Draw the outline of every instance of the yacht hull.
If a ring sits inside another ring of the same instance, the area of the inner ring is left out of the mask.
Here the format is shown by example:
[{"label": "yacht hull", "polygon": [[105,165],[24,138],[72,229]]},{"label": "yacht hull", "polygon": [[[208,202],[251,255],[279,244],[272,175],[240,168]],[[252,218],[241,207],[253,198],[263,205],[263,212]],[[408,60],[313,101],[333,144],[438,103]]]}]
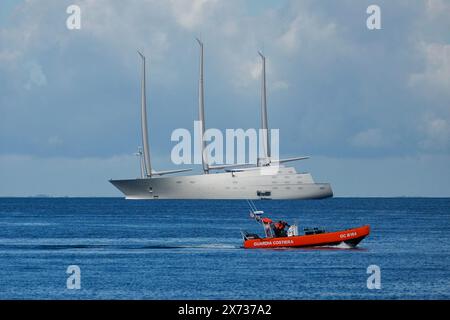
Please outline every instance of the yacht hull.
[{"label": "yacht hull", "polygon": [[254,199],[319,199],[332,197],[333,193],[329,183],[315,183],[309,173],[296,173],[294,168],[284,168],[275,174],[265,174],[259,170],[236,172],[229,172],[182,176],[160,177],[120,180],[110,180],[110,182],[124,194],[126,199]]}]

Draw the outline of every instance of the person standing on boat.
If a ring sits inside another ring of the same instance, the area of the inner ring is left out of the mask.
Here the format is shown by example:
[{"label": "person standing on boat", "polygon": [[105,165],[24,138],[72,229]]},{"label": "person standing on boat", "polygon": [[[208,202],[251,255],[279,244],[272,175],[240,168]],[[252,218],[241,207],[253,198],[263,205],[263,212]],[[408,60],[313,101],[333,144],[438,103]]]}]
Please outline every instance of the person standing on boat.
[{"label": "person standing on boat", "polygon": [[264,230],[266,237],[270,238],[274,236],[273,233],[273,221],[269,218],[265,217],[260,219],[262,223],[264,228]]},{"label": "person standing on boat", "polygon": [[276,237],[286,237],[287,235],[287,233],[285,229],[288,225],[289,226],[287,222],[281,220],[274,224],[274,232]]}]

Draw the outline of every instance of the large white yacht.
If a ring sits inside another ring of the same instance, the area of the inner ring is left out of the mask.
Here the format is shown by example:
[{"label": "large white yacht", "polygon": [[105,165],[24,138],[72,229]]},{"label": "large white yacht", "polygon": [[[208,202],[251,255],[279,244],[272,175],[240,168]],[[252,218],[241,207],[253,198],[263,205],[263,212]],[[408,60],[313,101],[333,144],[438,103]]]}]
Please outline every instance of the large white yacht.
[{"label": "large white yacht", "polygon": [[287,162],[302,160],[309,157],[298,157],[286,159],[272,159],[270,147],[267,114],[265,56],[259,52],[262,64],[261,95],[261,130],[264,134],[263,141],[263,155],[258,159],[257,163],[250,166],[236,165],[219,165],[209,164],[205,152],[205,143],[203,136],[205,129],[204,108],[203,43],[197,39],[200,47],[200,57],[198,113],[201,126],[201,145],[203,173],[197,174],[165,176],[173,174],[192,170],[186,169],[159,171],[152,170],[147,126],[146,91],[146,63],[144,54],[139,53],[142,60],[141,101],[141,129],[143,149],[138,152],[141,158],[141,177],[136,179],[110,180],[110,182],[122,192],[127,199],[267,199],[316,199],[332,197],[333,193],[329,183],[316,183],[310,173],[297,173],[295,167],[289,167],[282,165]]}]

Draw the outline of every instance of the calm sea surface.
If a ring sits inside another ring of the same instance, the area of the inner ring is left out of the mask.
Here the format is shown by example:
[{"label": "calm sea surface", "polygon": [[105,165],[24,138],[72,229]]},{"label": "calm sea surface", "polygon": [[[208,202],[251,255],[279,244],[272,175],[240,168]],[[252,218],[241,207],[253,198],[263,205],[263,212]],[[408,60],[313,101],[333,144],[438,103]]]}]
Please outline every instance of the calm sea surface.
[{"label": "calm sea surface", "polygon": [[[301,227],[320,226],[333,230],[370,224],[373,232],[355,249],[329,248],[322,249],[246,250],[241,248],[240,229],[262,233],[259,226],[248,217],[248,208],[245,201],[130,201],[116,198],[0,198],[0,299],[446,299],[450,299],[450,199],[412,198],[338,198],[316,201],[256,201],[256,206],[275,219],[285,219],[292,224],[296,219]],[[70,290],[65,286],[68,276],[66,272],[68,265],[79,265],[81,272],[81,290]],[[368,265],[378,265],[381,270],[381,290],[368,290],[367,285],[367,269]]]}]

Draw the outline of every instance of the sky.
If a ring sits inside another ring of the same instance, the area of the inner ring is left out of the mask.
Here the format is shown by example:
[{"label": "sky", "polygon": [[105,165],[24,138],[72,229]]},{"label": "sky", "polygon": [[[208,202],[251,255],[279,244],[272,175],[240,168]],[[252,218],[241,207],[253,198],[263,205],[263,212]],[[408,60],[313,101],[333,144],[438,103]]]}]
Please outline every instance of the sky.
[{"label": "sky", "polygon": [[[299,172],[309,171],[317,182],[330,182],[336,196],[407,196],[450,197],[450,18],[450,0],[340,0],[227,1],[213,0],[57,0],[1,0],[0,5],[0,196],[31,196],[39,194],[58,196],[122,196],[107,180],[139,176],[139,162],[134,153],[140,144],[140,62],[136,50],[145,51],[148,64],[147,91],[152,162],[156,170],[178,169],[169,158],[175,143],[170,141],[172,130],[179,128],[192,129],[197,113],[198,49],[195,37],[201,37],[205,45],[205,106],[206,126],[210,128],[259,128],[260,63],[257,51],[262,50],[267,58],[267,75],[269,127],[280,129],[280,153],[282,157],[308,155],[312,158],[294,164]],[[73,3],[81,7],[81,30],[68,30],[66,8]],[[374,3],[381,8],[381,30],[368,30],[366,8]]]}]

